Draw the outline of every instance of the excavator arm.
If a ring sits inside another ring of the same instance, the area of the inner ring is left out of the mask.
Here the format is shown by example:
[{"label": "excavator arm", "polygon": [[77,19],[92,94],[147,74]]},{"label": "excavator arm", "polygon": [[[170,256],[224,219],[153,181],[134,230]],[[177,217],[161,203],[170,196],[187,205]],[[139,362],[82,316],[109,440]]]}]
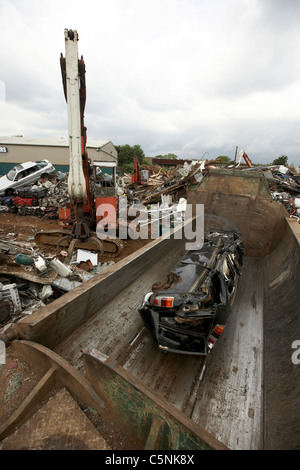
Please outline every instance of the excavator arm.
[{"label": "excavator arm", "polygon": [[76,30],[74,31],[65,29],[65,58],[61,57],[61,66],[65,97],[67,102],[68,114],[69,149],[70,148],[68,189],[70,200],[73,205],[80,204],[84,205],[88,204],[88,193],[86,177],[84,173],[84,167],[88,164],[87,160],[86,143],[86,129],[83,122],[86,92],[85,87],[85,65],[83,59],[78,60],[78,34]]},{"label": "excavator arm", "polygon": [[72,232],[62,230],[42,231],[35,234],[35,240],[37,244],[56,244],[58,252],[61,248],[68,247],[68,255],[71,256],[76,247],[93,249],[102,253],[106,252],[113,256],[117,256],[123,248],[123,243],[118,239],[112,239],[100,240],[95,233],[91,231],[91,224],[96,224],[95,194],[91,194],[89,181],[91,169],[86,148],[86,128],[84,124],[84,113],[86,97],[85,64],[83,58],[78,59],[78,31],[65,29],[64,33],[65,39],[65,58],[61,53],[60,62],[64,93],[67,104],[68,112],[69,158],[68,192],[75,216]]}]

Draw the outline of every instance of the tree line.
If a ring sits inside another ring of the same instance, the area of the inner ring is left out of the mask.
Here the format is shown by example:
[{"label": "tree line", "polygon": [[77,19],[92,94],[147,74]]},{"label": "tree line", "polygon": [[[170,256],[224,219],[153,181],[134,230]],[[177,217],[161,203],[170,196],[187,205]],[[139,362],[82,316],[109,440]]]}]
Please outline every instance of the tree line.
[{"label": "tree line", "polygon": [[[115,147],[118,153],[118,169],[120,174],[128,173],[132,174],[134,170],[134,157],[137,157],[140,165],[146,164],[147,162],[144,152],[140,145],[135,145],[131,146],[128,144],[123,145],[116,145]],[[272,161],[269,165],[282,165],[287,166],[288,162],[288,158],[286,155],[282,155]],[[155,156],[154,158],[163,159],[178,159],[177,155],[171,153],[167,153],[169,154]],[[220,161],[220,164],[227,164],[233,161],[229,156],[220,156],[216,158]]]},{"label": "tree line", "polygon": [[[131,146],[128,144],[123,145],[116,145],[115,147],[118,153],[118,169],[121,174],[127,173],[132,174],[134,170],[134,157],[137,157],[140,165],[146,164],[147,162],[144,152],[140,145],[135,145]],[[170,153],[164,155],[158,155],[153,158],[175,159],[179,159],[177,155]]]}]

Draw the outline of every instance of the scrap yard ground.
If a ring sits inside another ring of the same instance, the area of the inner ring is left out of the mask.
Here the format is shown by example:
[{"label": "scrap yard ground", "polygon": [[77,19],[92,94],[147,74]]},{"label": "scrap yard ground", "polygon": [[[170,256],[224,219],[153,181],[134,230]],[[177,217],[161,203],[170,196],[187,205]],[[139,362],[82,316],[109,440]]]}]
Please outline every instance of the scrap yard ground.
[{"label": "scrap yard ground", "polygon": [[[5,213],[0,213],[0,240],[12,240],[18,242],[26,242],[29,246],[33,244],[32,239],[37,231],[44,230],[52,230],[61,228],[58,223],[58,219],[48,219],[44,217],[32,216],[30,215],[22,216],[16,213],[3,212]],[[128,238],[128,240],[123,240],[124,248],[116,260],[119,261],[140,248],[152,240],[145,240],[139,239],[135,240]],[[50,254],[55,253],[56,247],[54,246],[46,245],[40,248]],[[104,255],[100,257],[102,261],[106,261],[113,259]]]}]

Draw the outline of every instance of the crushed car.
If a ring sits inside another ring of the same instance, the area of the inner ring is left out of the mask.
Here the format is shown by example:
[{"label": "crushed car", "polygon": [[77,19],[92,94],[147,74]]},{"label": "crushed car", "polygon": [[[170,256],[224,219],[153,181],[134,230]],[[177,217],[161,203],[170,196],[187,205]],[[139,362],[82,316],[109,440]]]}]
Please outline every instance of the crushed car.
[{"label": "crushed car", "polygon": [[176,266],[167,274],[167,282],[159,281],[152,286],[152,290],[144,296],[139,312],[145,326],[160,350],[182,354],[199,355],[207,355],[221,334],[230,315],[243,265],[244,249],[244,242],[238,234],[230,232],[211,230],[201,249],[188,251]]},{"label": "crushed car", "polygon": [[19,164],[15,166],[5,175],[0,178],[0,196],[6,196],[13,195],[16,189],[28,185],[37,181],[41,178],[46,177],[55,173],[56,172],[55,167],[47,160],[46,159],[39,161],[31,161]]}]

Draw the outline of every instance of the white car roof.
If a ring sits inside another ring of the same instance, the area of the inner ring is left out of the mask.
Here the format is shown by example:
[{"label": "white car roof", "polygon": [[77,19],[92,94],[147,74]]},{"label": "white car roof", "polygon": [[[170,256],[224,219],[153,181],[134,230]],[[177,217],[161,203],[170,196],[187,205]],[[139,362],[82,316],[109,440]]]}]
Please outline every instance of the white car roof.
[{"label": "white car roof", "polygon": [[[22,167],[22,169],[26,169],[36,165],[38,163],[34,161],[29,161],[27,162],[26,162],[16,165],[18,167]],[[42,161],[41,159],[40,161]]]}]

